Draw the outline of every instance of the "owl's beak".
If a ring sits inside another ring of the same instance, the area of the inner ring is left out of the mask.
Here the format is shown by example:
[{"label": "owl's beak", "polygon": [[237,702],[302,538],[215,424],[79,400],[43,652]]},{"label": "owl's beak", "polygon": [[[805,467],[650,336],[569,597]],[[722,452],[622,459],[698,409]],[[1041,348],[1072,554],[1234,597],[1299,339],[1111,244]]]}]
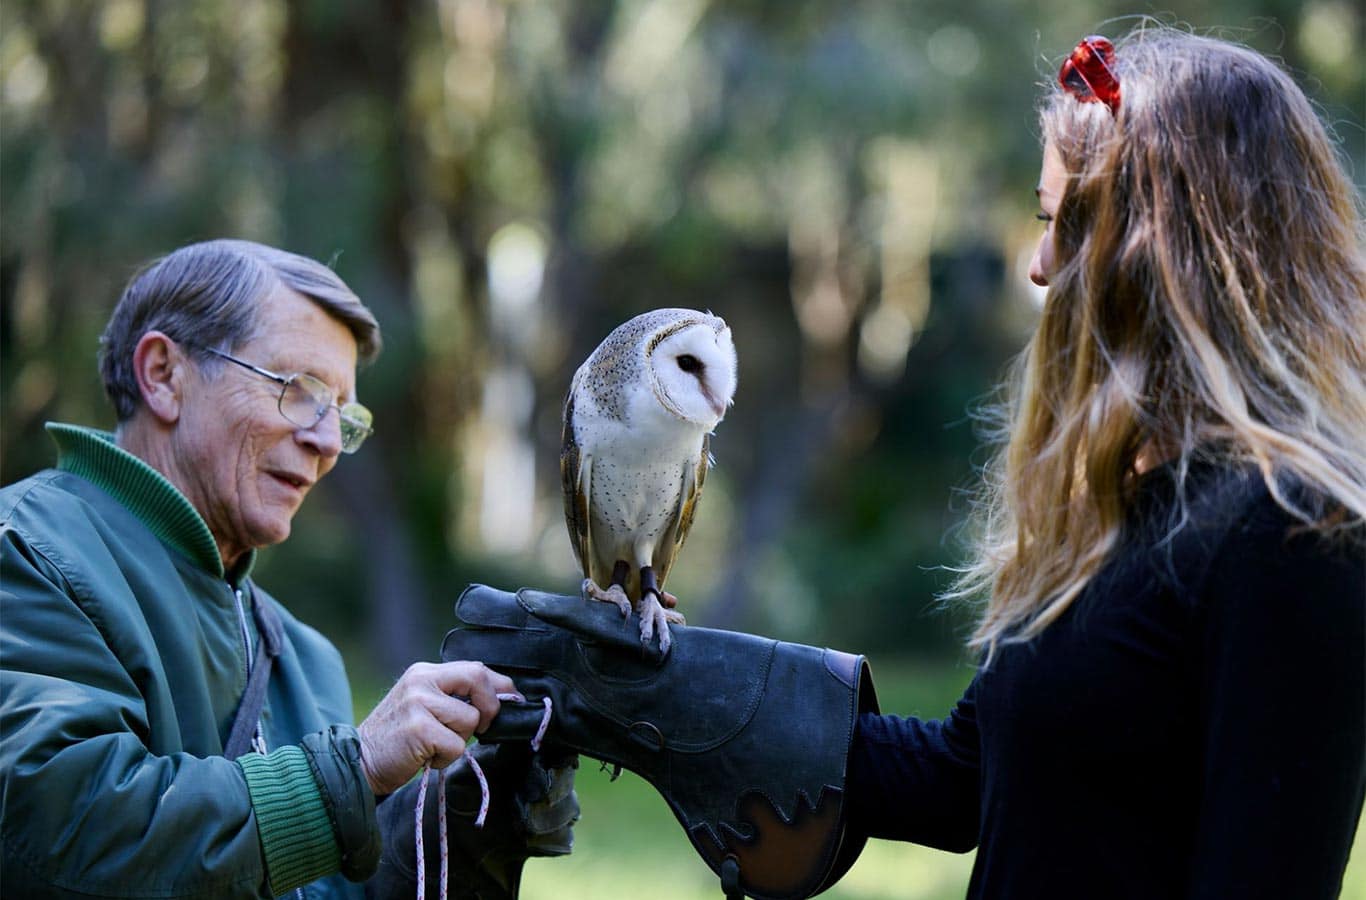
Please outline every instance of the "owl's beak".
[{"label": "owl's beak", "polygon": [[724,417],[727,407],[727,403],[714,396],[705,384],[701,386],[709,407],[715,415],[718,422]]}]

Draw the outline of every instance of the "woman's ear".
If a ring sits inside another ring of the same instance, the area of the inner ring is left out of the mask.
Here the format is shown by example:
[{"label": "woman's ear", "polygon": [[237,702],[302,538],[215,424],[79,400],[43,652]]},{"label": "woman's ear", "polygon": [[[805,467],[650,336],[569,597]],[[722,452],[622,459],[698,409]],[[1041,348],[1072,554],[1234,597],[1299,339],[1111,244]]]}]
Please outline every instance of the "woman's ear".
[{"label": "woman's ear", "polygon": [[186,358],[176,343],[162,332],[154,330],[146,333],[140,338],[133,352],[133,368],[143,402],[151,414],[163,424],[174,424],[180,416],[184,385]]}]

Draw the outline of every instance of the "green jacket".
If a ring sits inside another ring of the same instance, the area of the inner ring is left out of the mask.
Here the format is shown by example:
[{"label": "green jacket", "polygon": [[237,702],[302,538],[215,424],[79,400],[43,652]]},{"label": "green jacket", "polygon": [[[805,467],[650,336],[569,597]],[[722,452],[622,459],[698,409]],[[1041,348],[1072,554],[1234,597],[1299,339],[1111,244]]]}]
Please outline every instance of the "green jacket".
[{"label": "green jacket", "polygon": [[[60,451],[58,466],[0,490],[0,834],[3,838],[3,891],[6,896],[267,897],[303,887],[306,898],[360,896],[363,890],[337,873],[363,879],[375,866],[379,840],[372,796],[360,769],[350,693],[341,658],[327,639],[291,616],[248,577],[255,555],[225,574],[214,539],[190,503],[162,475],[115,445],[110,434],[63,425],[48,425]],[[221,755],[248,676],[244,626],[257,645],[250,603],[272,603],[284,624],[283,648],[275,663],[261,720],[267,754],[249,753],[232,762]]]}]

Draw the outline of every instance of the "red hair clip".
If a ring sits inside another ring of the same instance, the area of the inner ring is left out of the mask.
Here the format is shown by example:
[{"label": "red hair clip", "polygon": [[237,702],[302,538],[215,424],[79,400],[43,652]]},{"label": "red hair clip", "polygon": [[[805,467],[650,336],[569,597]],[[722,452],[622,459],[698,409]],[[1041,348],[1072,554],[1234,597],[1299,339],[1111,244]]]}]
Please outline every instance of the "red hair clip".
[{"label": "red hair clip", "polygon": [[1120,100],[1120,83],[1112,67],[1115,54],[1112,42],[1105,37],[1093,35],[1082,39],[1062,65],[1058,77],[1059,84],[1081,102],[1104,102],[1113,114],[1117,113]]}]

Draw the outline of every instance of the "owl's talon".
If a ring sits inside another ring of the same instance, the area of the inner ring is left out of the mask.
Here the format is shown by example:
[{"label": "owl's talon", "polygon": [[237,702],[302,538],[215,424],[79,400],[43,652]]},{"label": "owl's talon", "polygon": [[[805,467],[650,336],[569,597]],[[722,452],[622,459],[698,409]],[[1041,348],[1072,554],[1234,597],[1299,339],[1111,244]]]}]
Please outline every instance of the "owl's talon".
[{"label": "owl's talon", "polygon": [[669,627],[670,622],[675,621],[674,616],[682,617],[670,610],[666,610],[662,605],[654,589],[644,594],[637,610],[641,621],[641,644],[647,647],[658,632],[660,652],[667,653],[671,647],[672,637]]},{"label": "owl's talon", "polygon": [[582,591],[587,597],[599,601],[611,603],[617,606],[624,618],[628,617],[632,609],[632,605],[623,588],[617,584],[612,584],[605,590],[601,588],[591,579],[585,579],[582,585]]}]

